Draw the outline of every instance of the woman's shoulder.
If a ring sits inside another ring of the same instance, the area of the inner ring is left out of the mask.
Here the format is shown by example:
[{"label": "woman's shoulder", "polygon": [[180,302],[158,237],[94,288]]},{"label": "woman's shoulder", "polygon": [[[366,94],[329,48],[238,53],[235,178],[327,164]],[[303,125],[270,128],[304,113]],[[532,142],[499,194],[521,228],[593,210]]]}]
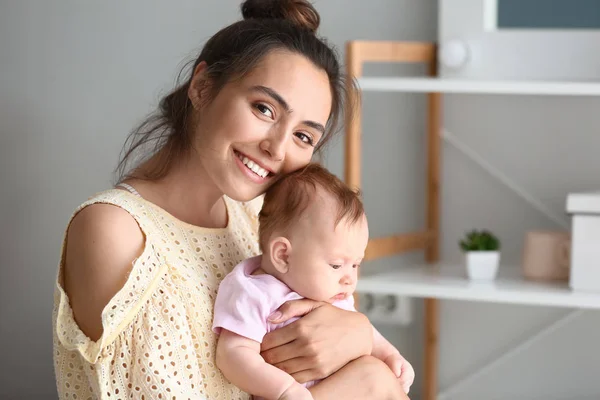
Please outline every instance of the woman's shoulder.
[{"label": "woman's shoulder", "polygon": [[[96,235],[115,235],[119,238],[133,236],[147,235],[155,223],[153,219],[153,212],[147,203],[140,196],[118,188],[111,188],[94,194],[78,205],[72,213],[67,223],[67,238],[69,230],[83,230],[84,234],[91,235],[93,239],[97,239]],[[124,245],[128,244],[126,239]]]},{"label": "woman's shoulder", "polygon": [[68,229],[73,229],[73,226],[82,226],[97,227],[101,230],[116,224],[115,230],[120,230],[121,224],[130,225],[135,222],[136,218],[133,207],[129,204],[132,200],[127,198],[127,194],[122,190],[114,189],[110,189],[93,195],[76,207],[70,219]]},{"label": "woman's shoulder", "polygon": [[[93,205],[111,205],[129,212],[129,214],[135,217],[136,213],[136,208],[140,208],[144,200],[139,196],[123,189],[117,188],[109,188],[91,195],[77,206],[74,211],[72,217],[76,217],[79,213],[81,211],[88,208]],[[106,207],[93,207],[94,209],[103,208],[108,208]]]},{"label": "woman's shoulder", "polygon": [[117,248],[128,247],[129,243],[143,236],[144,230],[141,226],[140,212],[136,208],[137,201],[134,195],[119,189],[108,189],[93,195],[76,207],[67,224],[65,235],[65,245],[68,238],[69,243],[77,242],[84,245],[84,250],[91,250],[95,248],[108,246]]},{"label": "woman's shoulder", "polygon": [[93,339],[99,338],[103,332],[101,313],[110,300],[118,300],[114,297],[126,285],[136,261],[145,254],[145,258],[151,256],[148,251],[147,234],[142,227],[144,223],[134,197],[121,190],[106,190],[91,197],[77,208],[70,221],[65,234],[59,270],[58,285],[63,295],[68,297],[70,305],[80,328],[85,334]]},{"label": "woman's shoulder", "polygon": [[[65,264],[73,269],[94,268],[94,264],[104,264],[129,265],[135,256],[139,256],[139,250],[144,241],[144,233],[135,215],[119,201],[113,202],[108,198],[99,197],[90,199],[77,208],[68,226],[65,237],[64,256]],[[104,272],[110,272],[112,268],[103,267]]]},{"label": "woman's shoulder", "polygon": [[74,264],[78,268],[83,264],[101,261],[106,263],[115,260],[118,264],[122,257],[128,258],[139,251],[140,245],[147,233],[144,227],[147,223],[140,217],[144,215],[136,206],[138,202],[134,196],[122,190],[116,189],[110,189],[96,194],[90,197],[76,208],[68,223],[64,241],[64,254],[66,263],[75,256]]}]

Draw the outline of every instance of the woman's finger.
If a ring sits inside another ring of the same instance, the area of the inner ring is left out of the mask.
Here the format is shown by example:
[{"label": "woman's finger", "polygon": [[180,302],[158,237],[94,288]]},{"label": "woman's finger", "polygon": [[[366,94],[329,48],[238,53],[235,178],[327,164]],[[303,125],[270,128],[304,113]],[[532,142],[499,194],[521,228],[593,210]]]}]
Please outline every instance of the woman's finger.
[{"label": "woman's finger", "polygon": [[262,351],[261,355],[266,362],[273,365],[298,357],[298,353],[302,350],[301,347],[297,341],[293,341],[286,344],[279,346],[271,348],[268,350]]},{"label": "woman's finger", "polygon": [[299,371],[299,372],[291,374],[291,375],[297,382],[302,384],[311,381],[318,379],[318,375],[316,370],[312,369],[308,369],[308,370]]},{"label": "woman's finger", "polygon": [[305,370],[310,368],[314,362],[311,357],[296,357],[273,365],[278,368],[291,375]]},{"label": "woman's finger", "polygon": [[280,306],[278,310],[271,314],[268,319],[270,323],[282,323],[290,319],[295,317],[299,317],[303,316],[317,308],[318,308],[325,304],[325,303],[307,299],[298,299],[289,301]]},{"label": "woman's finger", "polygon": [[261,345],[261,353],[290,343],[294,341],[298,336],[298,332],[296,328],[294,323],[286,326],[275,330],[268,333],[264,336]]}]

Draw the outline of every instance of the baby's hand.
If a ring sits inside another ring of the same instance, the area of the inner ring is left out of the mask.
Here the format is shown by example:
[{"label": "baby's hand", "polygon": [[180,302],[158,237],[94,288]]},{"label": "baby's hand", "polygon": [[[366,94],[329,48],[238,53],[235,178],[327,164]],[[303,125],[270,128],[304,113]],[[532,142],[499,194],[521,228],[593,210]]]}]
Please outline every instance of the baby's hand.
[{"label": "baby's hand", "polygon": [[300,384],[295,382],[280,396],[278,400],[313,400],[312,395],[309,390]]},{"label": "baby's hand", "polygon": [[387,357],[384,361],[396,376],[398,379],[405,393],[408,393],[413,382],[415,377],[415,373],[413,368],[411,364],[399,354],[395,353]]}]

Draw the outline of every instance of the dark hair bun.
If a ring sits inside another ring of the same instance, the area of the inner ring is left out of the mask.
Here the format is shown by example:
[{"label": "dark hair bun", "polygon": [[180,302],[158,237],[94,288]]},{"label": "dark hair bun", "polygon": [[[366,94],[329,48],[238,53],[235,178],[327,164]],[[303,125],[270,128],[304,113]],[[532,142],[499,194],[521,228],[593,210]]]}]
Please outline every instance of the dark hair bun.
[{"label": "dark hair bun", "polygon": [[315,33],[320,25],[320,16],[316,10],[309,1],[305,0],[246,0],[241,4],[241,9],[244,19],[284,19],[296,25],[309,30]]}]

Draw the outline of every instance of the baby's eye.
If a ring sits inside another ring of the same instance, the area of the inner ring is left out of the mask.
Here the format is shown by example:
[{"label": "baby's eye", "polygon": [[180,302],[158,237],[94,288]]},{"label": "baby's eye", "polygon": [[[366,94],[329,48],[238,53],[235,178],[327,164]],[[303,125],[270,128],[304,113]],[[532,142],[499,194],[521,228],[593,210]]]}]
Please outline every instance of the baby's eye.
[{"label": "baby's eye", "polygon": [[359,268],[360,266],[360,264],[355,264],[354,263],[353,268]]},{"label": "baby's eye", "polygon": [[337,269],[341,268],[341,265],[335,264],[331,264],[331,266],[333,269]]}]

